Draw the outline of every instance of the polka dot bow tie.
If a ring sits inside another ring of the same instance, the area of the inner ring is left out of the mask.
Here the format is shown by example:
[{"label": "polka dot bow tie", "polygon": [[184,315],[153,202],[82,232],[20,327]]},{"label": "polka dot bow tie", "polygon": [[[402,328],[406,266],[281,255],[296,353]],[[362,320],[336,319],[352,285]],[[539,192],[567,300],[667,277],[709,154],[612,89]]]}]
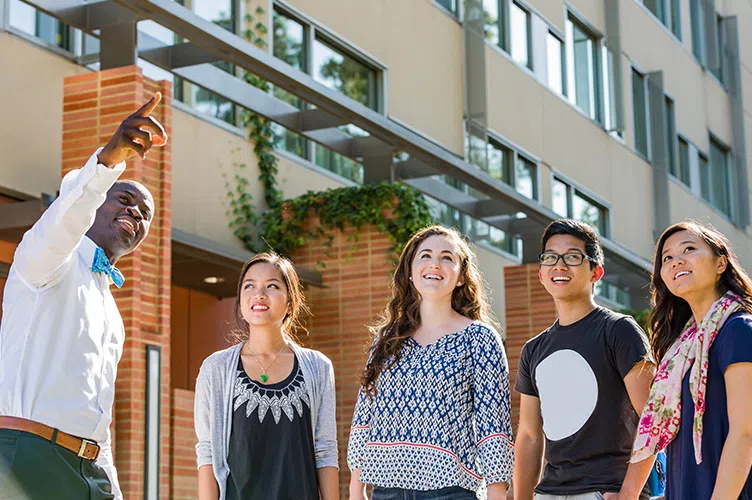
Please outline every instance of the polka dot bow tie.
[{"label": "polka dot bow tie", "polygon": [[123,286],[125,279],[122,273],[114,266],[110,262],[105,253],[101,248],[97,248],[95,254],[92,266],[92,271],[96,273],[102,273],[108,276],[119,289]]}]

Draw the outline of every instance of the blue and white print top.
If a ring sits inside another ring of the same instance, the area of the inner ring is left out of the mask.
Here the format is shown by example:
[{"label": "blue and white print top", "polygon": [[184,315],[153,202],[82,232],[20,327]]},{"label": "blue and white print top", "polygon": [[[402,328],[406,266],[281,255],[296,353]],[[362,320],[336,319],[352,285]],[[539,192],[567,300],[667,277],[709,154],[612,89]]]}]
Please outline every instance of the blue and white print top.
[{"label": "blue and white print top", "polygon": [[492,328],[479,322],[474,322],[463,330],[447,335],[424,347],[411,337],[403,343],[399,362],[381,372],[376,382],[377,396],[370,396],[361,389],[356,404],[348,447],[348,465],[351,470],[361,468],[360,482],[382,487],[427,490],[458,486],[475,491],[481,488],[483,481],[487,484],[510,481],[513,473],[514,455],[511,430],[510,383],[506,356],[499,334]]}]

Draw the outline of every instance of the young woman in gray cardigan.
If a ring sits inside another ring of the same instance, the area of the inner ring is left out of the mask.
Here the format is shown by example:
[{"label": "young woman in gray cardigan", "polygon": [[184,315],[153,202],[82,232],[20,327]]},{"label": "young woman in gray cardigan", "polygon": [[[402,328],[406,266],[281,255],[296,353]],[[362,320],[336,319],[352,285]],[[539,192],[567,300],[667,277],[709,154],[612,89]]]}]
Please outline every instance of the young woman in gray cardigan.
[{"label": "young woman in gray cardigan", "polygon": [[334,371],[331,362],[323,353],[299,346],[291,333],[300,327],[300,314],[307,309],[299,279],[290,260],[266,252],[257,255],[245,264],[241,272],[235,306],[239,344],[208,356],[202,365],[196,382],[195,427],[198,440],[197,449],[199,500],[338,500],[338,452],[336,434]]}]

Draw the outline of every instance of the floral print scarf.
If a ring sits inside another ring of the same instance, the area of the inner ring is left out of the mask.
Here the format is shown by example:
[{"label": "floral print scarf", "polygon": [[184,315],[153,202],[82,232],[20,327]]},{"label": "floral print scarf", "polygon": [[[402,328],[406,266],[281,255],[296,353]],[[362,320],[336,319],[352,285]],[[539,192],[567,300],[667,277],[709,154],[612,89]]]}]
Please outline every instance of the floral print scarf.
[{"label": "floral print scarf", "polygon": [[696,464],[700,464],[702,460],[701,442],[703,426],[703,416],[706,408],[705,397],[710,348],[720,329],[730,315],[737,311],[741,306],[738,296],[732,292],[728,292],[713,304],[698,327],[693,317],[689,319],[683,331],[661,360],[646,403],[641,416],[633,448],[631,462],[638,462],[664,449],[677,435],[681,420],[681,404],[682,384],[685,374],[690,371],[689,387],[694,405],[693,440]]}]

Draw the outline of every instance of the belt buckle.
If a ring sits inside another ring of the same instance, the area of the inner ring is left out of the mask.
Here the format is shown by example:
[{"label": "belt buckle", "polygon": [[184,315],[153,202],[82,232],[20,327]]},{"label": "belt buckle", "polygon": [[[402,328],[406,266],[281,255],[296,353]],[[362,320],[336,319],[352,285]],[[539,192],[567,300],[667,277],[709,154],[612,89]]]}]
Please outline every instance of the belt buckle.
[{"label": "belt buckle", "polygon": [[[81,439],[81,445],[77,455],[82,458],[84,458],[88,460],[95,461],[98,457],[100,449],[96,442],[85,439]],[[94,456],[90,458],[90,457],[86,456],[87,446],[93,446],[95,450]]]}]

